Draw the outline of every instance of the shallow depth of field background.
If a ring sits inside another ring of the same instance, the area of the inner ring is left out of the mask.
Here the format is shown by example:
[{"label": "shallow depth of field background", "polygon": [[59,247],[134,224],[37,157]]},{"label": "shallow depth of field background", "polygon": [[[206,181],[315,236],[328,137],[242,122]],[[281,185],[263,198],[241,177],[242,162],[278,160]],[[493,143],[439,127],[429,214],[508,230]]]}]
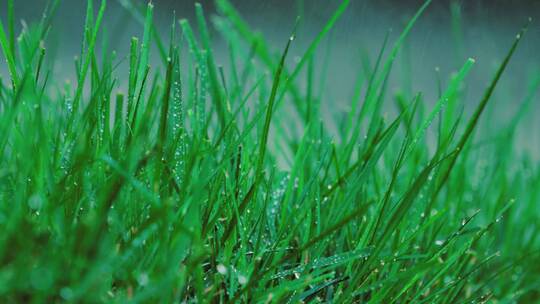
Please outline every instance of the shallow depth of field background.
[{"label": "shallow depth of field background", "polygon": [[[400,90],[413,92],[422,91],[428,102],[435,102],[437,94],[437,68],[444,87],[450,75],[462,65],[467,57],[475,58],[477,62],[467,80],[467,108],[476,103],[513,40],[516,33],[529,17],[533,17],[533,23],[518,49],[502,79],[488,111],[492,111],[492,116],[486,116],[484,123],[495,128],[502,126],[517,109],[533,76],[540,71],[540,1],[485,0],[481,1],[458,1],[462,8],[462,41],[453,34],[449,0],[435,0],[416,25],[406,47],[397,60],[389,87],[391,93]],[[341,19],[323,47],[330,44],[330,64],[325,84],[323,106],[326,112],[347,110],[355,80],[361,68],[360,55],[365,52],[374,60],[387,31],[391,28],[390,42],[394,41],[406,22],[424,1],[402,0],[353,0],[347,11]],[[253,28],[262,32],[276,52],[280,51],[292,29],[298,12],[303,11],[304,17],[288,63],[294,66],[294,57],[301,55],[335,9],[340,1],[316,0],[232,0],[234,4]],[[63,0],[55,18],[55,36],[51,36],[47,45],[48,55],[56,57],[54,71],[66,79],[72,79],[74,68],[73,59],[80,51],[80,39],[83,28],[86,1]],[[111,39],[111,48],[117,50],[121,59],[126,53],[131,35],[142,37],[142,27],[120,4],[121,0],[109,0],[104,27]],[[165,38],[175,10],[177,17],[191,19],[194,13],[193,0],[153,0],[155,7],[155,19]],[[540,158],[539,120],[535,119],[538,110],[534,111],[520,127],[518,134],[522,145],[516,149],[530,152],[535,159]],[[15,0],[16,19],[34,22],[39,19],[47,1],[43,0]],[[221,44],[218,35],[214,35],[218,60],[226,69],[228,58],[226,52],[228,46]],[[208,14],[215,14],[213,1],[201,1]],[[2,61],[0,68],[3,80],[7,79],[6,66]],[[0,16],[5,20],[5,1],[1,0]],[[540,108],[540,98],[536,97],[534,109]],[[319,50],[320,67],[325,54]],[[387,100],[386,105],[393,105],[393,101]],[[17,21],[20,30],[22,23]]]}]

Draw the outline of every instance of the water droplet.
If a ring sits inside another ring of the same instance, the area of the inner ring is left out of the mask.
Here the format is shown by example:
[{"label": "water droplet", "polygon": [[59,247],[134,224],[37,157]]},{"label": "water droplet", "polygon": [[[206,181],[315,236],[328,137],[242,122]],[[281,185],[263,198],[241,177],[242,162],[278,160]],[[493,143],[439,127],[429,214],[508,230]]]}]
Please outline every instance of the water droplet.
[{"label": "water droplet", "polygon": [[137,281],[140,286],[145,286],[149,283],[149,279],[148,274],[144,273],[142,273],[138,276]]},{"label": "water droplet", "polygon": [[226,266],[225,266],[222,264],[218,264],[217,266],[217,270],[220,274],[225,275],[227,274],[227,270]]},{"label": "water droplet", "polygon": [[63,299],[67,300],[71,300],[73,297],[73,292],[71,288],[67,287],[63,287],[60,291],[60,295]]},{"label": "water droplet", "polygon": [[240,285],[246,285],[248,281],[248,279],[243,275],[238,275],[238,281]]},{"label": "water droplet", "polygon": [[41,208],[43,203],[43,201],[40,195],[39,194],[35,194],[31,196],[28,201],[28,205],[31,209],[36,210]]}]

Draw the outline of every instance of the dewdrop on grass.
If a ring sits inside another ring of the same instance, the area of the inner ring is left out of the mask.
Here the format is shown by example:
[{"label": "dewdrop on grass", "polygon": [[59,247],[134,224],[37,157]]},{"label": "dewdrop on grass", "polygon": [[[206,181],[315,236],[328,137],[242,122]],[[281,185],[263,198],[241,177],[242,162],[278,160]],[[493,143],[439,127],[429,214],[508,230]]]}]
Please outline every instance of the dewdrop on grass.
[{"label": "dewdrop on grass", "polygon": [[218,266],[217,264],[217,269],[218,273],[220,273],[222,275],[226,275],[228,271],[227,270],[226,266],[222,265],[224,264],[219,264]]}]

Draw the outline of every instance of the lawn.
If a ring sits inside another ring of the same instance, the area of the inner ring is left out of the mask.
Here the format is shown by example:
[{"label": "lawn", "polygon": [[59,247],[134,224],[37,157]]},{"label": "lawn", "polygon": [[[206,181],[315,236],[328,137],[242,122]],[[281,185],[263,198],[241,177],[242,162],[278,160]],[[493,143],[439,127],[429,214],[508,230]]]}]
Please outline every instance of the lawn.
[{"label": "lawn", "polygon": [[[0,48],[7,73],[0,82],[0,302],[5,303],[303,303],[535,303],[540,300],[539,167],[533,157],[517,153],[519,124],[530,117],[540,82],[540,76],[533,80],[511,119],[496,122],[500,129],[481,127],[499,81],[532,21],[523,20],[524,27],[508,40],[508,51],[487,85],[467,82],[476,60],[469,58],[453,75],[444,75],[438,100],[426,100],[421,91],[402,95],[388,88],[389,75],[417,20],[429,12],[429,0],[410,18],[396,39],[386,38],[377,57],[372,59],[340,118],[325,114],[320,105],[333,103],[321,93],[321,76],[329,62],[320,59],[328,36],[352,0],[335,1],[335,12],[298,59],[290,61],[288,51],[295,43],[296,27],[281,45],[272,45],[248,25],[229,0],[216,0],[217,16],[212,16],[196,3],[194,20],[171,17],[170,35],[163,35],[155,28],[153,4],[138,6],[124,0],[127,10],[142,21],[140,36],[132,38],[128,54],[119,54],[108,48],[102,25],[107,1],[89,1],[79,53],[69,83],[55,77],[47,50],[54,11],[62,1],[51,1],[41,20],[28,20],[28,26],[16,33],[14,0],[7,0],[3,6],[9,16],[0,23]],[[486,92],[470,109],[464,106],[467,89],[479,87]],[[231,47],[224,50],[214,47],[216,35]],[[218,62],[216,53],[226,54],[227,62]],[[73,66],[73,62],[55,62],[63,66]]]}]

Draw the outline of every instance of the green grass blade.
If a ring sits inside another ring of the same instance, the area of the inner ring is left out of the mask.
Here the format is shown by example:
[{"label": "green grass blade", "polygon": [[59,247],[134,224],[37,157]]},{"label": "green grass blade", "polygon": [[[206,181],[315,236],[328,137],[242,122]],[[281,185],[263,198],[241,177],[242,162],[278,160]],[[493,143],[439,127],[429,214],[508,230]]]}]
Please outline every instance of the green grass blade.
[{"label": "green grass blade", "polygon": [[451,97],[456,94],[456,93],[464,79],[470,71],[475,62],[474,59],[469,58],[452,81],[441,97],[439,99],[432,110],[429,114],[424,120],[419,128],[416,132],[412,140],[411,148],[416,145],[427,129],[431,124],[435,118],[446,104]]},{"label": "green grass blade", "polygon": [[300,58],[300,60],[293,71],[287,78],[286,82],[283,86],[283,91],[278,99],[281,100],[291,83],[295,81],[299,74],[302,70],[304,66],[308,61],[314,54],[319,45],[324,38],[334,27],[337,22],[346,10],[349,5],[350,0],[343,0],[339,6],[327,22],[324,27],[317,35],[303,55]]},{"label": "green grass blade", "polygon": [[259,176],[262,174],[264,165],[265,157],[267,149],[267,144],[270,127],[271,120],[274,110],[274,106],[276,101],[277,93],[281,79],[282,74],[285,64],[285,60],[292,42],[295,38],[293,34],[290,38],[287,43],[276,71],[274,77],[271,91],[269,99],[266,108],[266,114],[262,133],[261,138],[259,145],[259,149],[258,158],[256,169],[256,175]]},{"label": "green grass blade", "polygon": [[153,18],[153,12],[154,6],[150,1],[147,6],[146,12],[146,16],[144,24],[144,30],[142,44],[141,43],[140,60],[138,74],[138,79],[142,79],[144,75],[146,68],[148,64],[150,51],[152,34]]},{"label": "green grass blade", "polygon": [[7,63],[13,87],[13,91],[17,91],[16,90],[19,84],[19,80],[17,71],[16,66],[14,54],[11,50],[12,48],[8,38],[6,35],[2,22],[0,20],[0,46],[4,54],[5,59]]},{"label": "green grass blade", "polygon": [[98,33],[105,13],[106,5],[106,0],[102,0],[95,23],[92,27],[92,35],[91,33],[88,49],[84,58],[84,63],[81,70],[78,80],[77,87],[73,103],[73,111],[76,112],[78,111],[80,105],[80,101],[82,97],[84,85],[91,62],[94,57],[95,47]]}]

